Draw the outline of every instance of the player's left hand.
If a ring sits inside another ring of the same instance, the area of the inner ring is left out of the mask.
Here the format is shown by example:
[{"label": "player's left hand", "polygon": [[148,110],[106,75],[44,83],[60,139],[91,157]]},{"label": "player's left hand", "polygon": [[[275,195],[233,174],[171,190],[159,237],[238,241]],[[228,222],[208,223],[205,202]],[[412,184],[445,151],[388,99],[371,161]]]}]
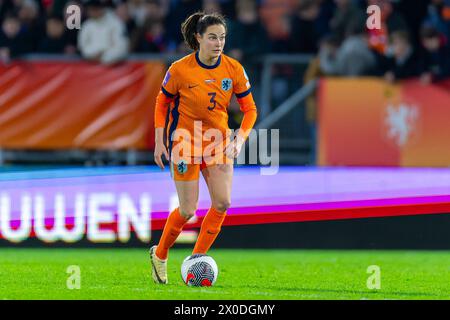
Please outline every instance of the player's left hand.
[{"label": "player's left hand", "polygon": [[229,143],[227,145],[225,149],[225,155],[229,158],[237,158],[240,152],[245,141],[246,140],[239,135],[235,135],[237,136]]}]

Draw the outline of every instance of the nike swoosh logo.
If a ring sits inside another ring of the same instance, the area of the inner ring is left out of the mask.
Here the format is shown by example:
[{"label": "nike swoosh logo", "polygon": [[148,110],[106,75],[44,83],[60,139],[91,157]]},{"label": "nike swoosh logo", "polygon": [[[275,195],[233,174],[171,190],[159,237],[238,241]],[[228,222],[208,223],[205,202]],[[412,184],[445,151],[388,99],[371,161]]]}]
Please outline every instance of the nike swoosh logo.
[{"label": "nike swoosh logo", "polygon": [[197,84],[195,85],[190,85],[188,86],[189,88],[190,89],[195,87],[199,85]]}]

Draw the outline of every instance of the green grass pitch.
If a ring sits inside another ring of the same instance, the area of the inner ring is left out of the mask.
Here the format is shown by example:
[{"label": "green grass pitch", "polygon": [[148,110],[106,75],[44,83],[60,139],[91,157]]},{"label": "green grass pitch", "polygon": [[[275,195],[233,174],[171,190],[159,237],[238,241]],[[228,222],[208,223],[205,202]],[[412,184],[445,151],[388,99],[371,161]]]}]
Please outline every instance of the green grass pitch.
[{"label": "green grass pitch", "polygon": [[[151,279],[147,249],[64,249],[48,248],[44,249],[2,248],[0,252],[0,299],[203,299],[406,299],[450,299],[450,252],[440,251],[398,251],[284,250],[236,250],[214,249],[209,252],[216,260],[220,269],[218,281],[215,286],[208,288],[190,288],[182,283],[180,275],[180,265],[183,259],[191,253],[187,249],[171,249],[169,263],[169,285],[155,285]],[[370,265],[380,266],[381,289],[373,290],[367,289],[367,280],[372,275],[366,272]],[[67,279],[71,276],[67,272],[67,268],[72,265],[80,266],[81,288],[72,290],[67,288]]]}]

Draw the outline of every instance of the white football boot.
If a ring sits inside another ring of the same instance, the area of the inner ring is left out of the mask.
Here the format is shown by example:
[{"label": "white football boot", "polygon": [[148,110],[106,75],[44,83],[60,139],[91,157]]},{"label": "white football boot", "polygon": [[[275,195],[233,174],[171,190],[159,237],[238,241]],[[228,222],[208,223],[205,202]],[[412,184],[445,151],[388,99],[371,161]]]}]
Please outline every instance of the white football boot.
[{"label": "white football boot", "polygon": [[151,264],[152,266],[152,277],[155,283],[164,284],[168,284],[167,269],[167,259],[163,260],[158,258],[156,255],[156,250],[157,246],[156,245],[152,247],[151,247],[149,251]]}]

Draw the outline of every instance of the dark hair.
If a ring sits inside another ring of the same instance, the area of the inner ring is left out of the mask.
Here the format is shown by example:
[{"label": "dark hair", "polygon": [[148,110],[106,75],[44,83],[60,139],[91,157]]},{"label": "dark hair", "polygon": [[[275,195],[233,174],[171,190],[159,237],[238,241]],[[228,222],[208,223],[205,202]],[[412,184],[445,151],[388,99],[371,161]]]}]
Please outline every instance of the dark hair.
[{"label": "dark hair", "polygon": [[440,37],[440,34],[438,30],[432,26],[430,26],[424,25],[420,30],[420,36],[422,39],[426,39]]},{"label": "dark hair", "polygon": [[367,31],[366,22],[364,18],[360,17],[350,20],[347,24],[347,26],[345,32],[347,37],[348,36],[363,35],[367,33]]},{"label": "dark hair", "polygon": [[99,0],[85,0],[84,3],[84,7],[86,8],[90,7],[95,8],[102,8],[106,7],[105,3],[103,1]]},{"label": "dark hair", "polygon": [[195,36],[198,32],[201,36],[206,30],[208,26],[215,25],[223,25],[227,31],[225,18],[220,14],[216,13],[206,14],[203,12],[196,12],[188,17],[181,25],[181,30],[185,43],[194,51],[199,49],[199,44]]},{"label": "dark hair", "polygon": [[3,20],[4,21],[8,19],[20,20],[19,17],[19,16],[16,10],[11,10],[7,12],[4,17]]},{"label": "dark hair", "polygon": [[62,15],[62,14],[57,13],[53,13],[51,14],[47,17],[47,21],[50,20],[56,20],[60,22],[63,22],[64,20],[63,16]]}]

